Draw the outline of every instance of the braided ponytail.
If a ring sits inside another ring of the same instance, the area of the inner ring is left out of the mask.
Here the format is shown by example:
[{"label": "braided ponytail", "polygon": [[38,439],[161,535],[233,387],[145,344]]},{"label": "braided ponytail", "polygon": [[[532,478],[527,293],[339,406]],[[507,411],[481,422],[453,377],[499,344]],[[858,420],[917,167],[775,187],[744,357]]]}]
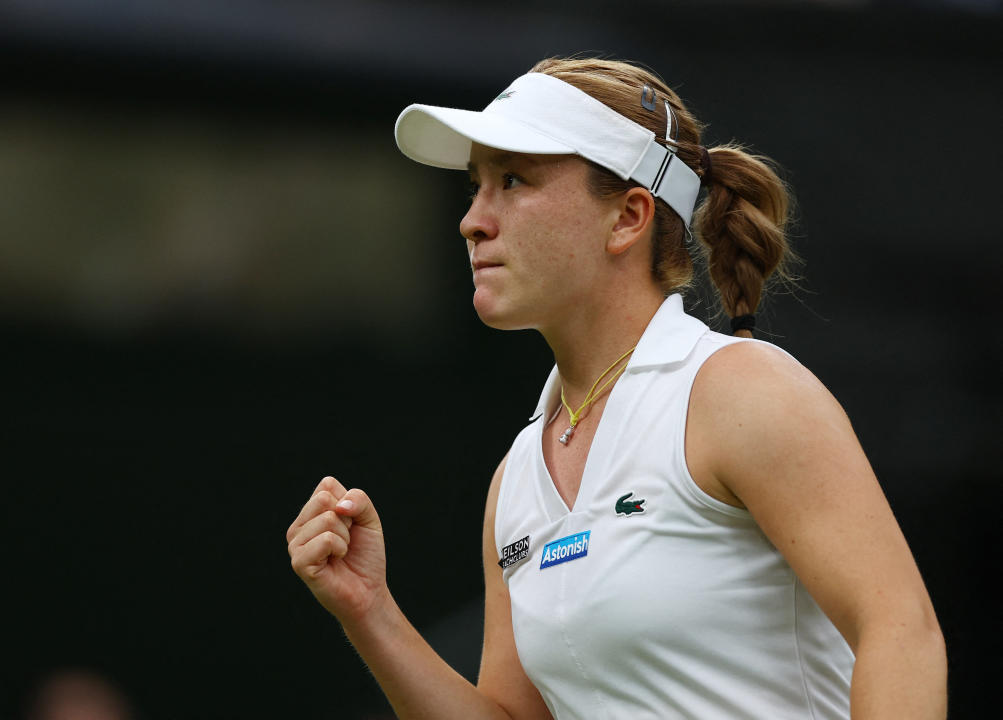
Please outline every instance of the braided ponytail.
[{"label": "braided ponytail", "polygon": [[[773,169],[768,158],[750,154],[741,145],[728,144],[707,150],[712,170],[706,199],[694,213],[693,230],[701,242],[710,277],[718,291],[724,309],[732,318],[754,314],[760,302],[764,286],[775,271],[786,279],[786,267],[793,257],[785,236],[785,228],[788,220],[789,198],[786,186]],[[751,338],[751,330],[743,329],[735,332]]]}]

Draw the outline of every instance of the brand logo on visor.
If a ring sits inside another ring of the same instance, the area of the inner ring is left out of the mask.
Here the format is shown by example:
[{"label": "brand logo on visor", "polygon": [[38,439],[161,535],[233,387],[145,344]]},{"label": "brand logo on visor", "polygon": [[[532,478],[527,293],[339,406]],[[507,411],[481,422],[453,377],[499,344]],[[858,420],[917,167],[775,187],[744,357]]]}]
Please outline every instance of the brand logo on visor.
[{"label": "brand logo on visor", "polygon": [[507,91],[500,94],[495,100],[501,100],[510,98],[517,91],[511,90],[512,91]]}]

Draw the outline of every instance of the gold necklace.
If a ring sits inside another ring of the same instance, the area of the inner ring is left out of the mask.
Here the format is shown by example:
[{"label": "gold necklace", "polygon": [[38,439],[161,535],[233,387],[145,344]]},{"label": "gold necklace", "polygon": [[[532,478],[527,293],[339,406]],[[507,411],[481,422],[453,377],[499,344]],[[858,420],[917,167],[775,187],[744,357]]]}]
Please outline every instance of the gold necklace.
[{"label": "gold necklace", "polygon": [[584,411],[592,405],[602,394],[626,369],[626,364],[615,372],[597,392],[596,388],[601,380],[636,349],[636,344],[613,363],[595,380],[582,405],[574,412],[566,402],[563,383],[561,389],[561,399],[562,403],[569,413],[570,424],[565,430],[558,441],[563,445],[567,445]]}]

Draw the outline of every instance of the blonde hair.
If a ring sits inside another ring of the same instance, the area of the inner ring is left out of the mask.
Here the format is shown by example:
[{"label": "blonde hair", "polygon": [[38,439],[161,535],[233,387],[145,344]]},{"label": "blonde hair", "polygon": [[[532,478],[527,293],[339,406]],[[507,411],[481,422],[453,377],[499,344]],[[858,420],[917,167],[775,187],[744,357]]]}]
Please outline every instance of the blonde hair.
[{"label": "blonde hair", "polygon": [[[773,275],[788,279],[786,268],[795,258],[785,236],[791,195],[768,157],[748,153],[742,145],[730,143],[706,149],[710,162],[710,177],[701,162],[703,150],[700,138],[703,127],[686,108],[677,94],[652,72],[627,62],[588,58],[548,58],[537,63],[530,71],[548,74],[574,86],[655,133],[658,143],[666,144],[667,117],[663,99],[669,102],[674,116],[676,155],[703,179],[708,191],[694,213],[691,230],[699,238],[709,274],[725,312],[732,317],[755,313],[768,280]],[[652,238],[652,273],[666,295],[689,287],[693,278],[693,261],[686,245],[686,232],[682,220],[663,200],[657,199]],[[625,181],[601,166],[591,163],[590,190],[600,198],[618,195],[638,183]],[[645,86],[653,89],[658,98],[653,111],[642,106],[641,99]],[[752,335],[749,330],[739,330],[737,334]]]}]

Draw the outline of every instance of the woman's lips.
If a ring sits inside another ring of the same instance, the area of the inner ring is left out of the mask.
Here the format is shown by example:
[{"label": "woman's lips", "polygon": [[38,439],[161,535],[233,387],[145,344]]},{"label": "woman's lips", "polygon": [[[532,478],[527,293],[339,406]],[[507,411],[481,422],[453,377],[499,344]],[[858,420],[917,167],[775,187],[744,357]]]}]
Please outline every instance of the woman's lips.
[{"label": "woman's lips", "polygon": [[502,263],[495,262],[491,261],[483,261],[479,260],[472,263],[472,269],[475,273],[479,271],[496,267],[501,267]]}]

